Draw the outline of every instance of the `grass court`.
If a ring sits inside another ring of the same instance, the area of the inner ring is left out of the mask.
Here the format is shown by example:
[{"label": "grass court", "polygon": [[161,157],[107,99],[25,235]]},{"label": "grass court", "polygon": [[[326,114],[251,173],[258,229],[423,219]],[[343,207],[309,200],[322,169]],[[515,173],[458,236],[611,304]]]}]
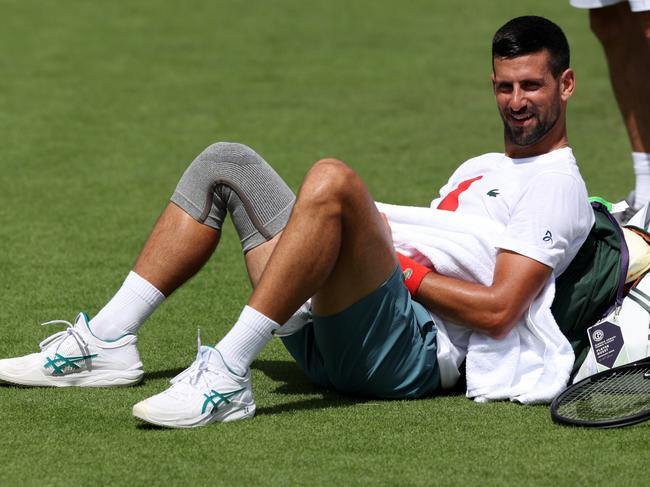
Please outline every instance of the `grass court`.
[{"label": "grass court", "polygon": [[[567,0],[552,2],[501,0],[482,2],[435,0],[225,1],[119,0],[115,2],[0,0],[2,24],[0,35],[0,358],[36,352],[39,341],[60,329],[38,327],[42,321],[73,318],[82,309],[94,315],[119,287],[186,165],[208,144],[219,140],[246,142],[264,156],[295,190],[312,162],[327,155],[345,160],[364,177],[377,201],[426,206],[456,166],[469,157],[502,149],[502,128],[490,89],[490,43],[493,32],[508,19],[523,14],[545,15],[563,26],[571,45],[578,86],[569,110],[569,137],[591,194],[617,199],[627,194],[633,182],[627,137],[611,91],[603,55],[588,27],[587,13],[570,7]],[[475,404],[461,395],[395,402],[359,400],[316,389],[306,381],[278,340],[272,342],[253,365],[253,385],[258,408],[256,419],[184,432],[140,426],[131,416],[131,405],[165,388],[168,380],[191,363],[196,353],[196,329],[200,326],[205,343],[215,343],[236,319],[250,289],[235,231],[228,223],[219,249],[207,267],[161,307],[140,331],[140,349],[147,373],[142,384],[133,388],[101,390],[0,387],[0,485],[404,485],[642,485],[647,475],[649,423],[615,431],[570,429],[552,424],[547,406],[523,407],[508,403]]]}]

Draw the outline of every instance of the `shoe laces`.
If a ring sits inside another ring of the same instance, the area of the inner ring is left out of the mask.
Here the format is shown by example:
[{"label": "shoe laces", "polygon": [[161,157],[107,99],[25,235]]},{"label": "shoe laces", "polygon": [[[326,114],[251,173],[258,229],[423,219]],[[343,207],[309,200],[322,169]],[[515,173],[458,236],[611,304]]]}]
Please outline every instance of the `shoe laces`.
[{"label": "shoe laces", "polygon": [[89,353],[89,347],[88,343],[81,333],[75,328],[73,324],[65,320],[53,320],[40,324],[43,326],[57,324],[63,324],[67,325],[67,329],[54,334],[42,341],[38,346],[43,350],[52,346],[58,346],[64,342],[70,336],[74,339],[81,350],[85,354]]},{"label": "shoe laces", "polygon": [[203,378],[207,385],[207,380],[204,376],[209,369],[209,353],[205,352],[202,352],[202,347],[200,329],[197,329],[197,342],[198,348],[195,360],[188,368],[170,380],[171,385],[184,382],[194,386],[198,384],[201,378]]}]

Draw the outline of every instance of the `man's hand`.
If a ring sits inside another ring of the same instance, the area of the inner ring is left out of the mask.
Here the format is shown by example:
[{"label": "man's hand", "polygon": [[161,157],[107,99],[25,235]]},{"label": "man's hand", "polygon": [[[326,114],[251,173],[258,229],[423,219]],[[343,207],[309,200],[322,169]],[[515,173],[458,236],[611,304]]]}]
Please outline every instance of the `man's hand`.
[{"label": "man's hand", "polygon": [[494,338],[503,338],[521,318],[542,289],[552,272],[551,268],[535,260],[510,251],[501,251],[497,256],[492,286],[486,286],[440,275],[434,271],[424,276],[416,295],[417,300],[442,317],[482,332]]}]

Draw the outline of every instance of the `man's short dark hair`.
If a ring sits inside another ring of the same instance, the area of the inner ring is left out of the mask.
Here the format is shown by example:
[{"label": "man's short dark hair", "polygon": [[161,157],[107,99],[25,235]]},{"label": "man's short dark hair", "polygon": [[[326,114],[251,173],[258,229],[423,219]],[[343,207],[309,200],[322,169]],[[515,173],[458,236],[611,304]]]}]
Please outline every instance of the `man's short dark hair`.
[{"label": "man's short dark hair", "polygon": [[523,16],[512,19],[505,24],[495,33],[492,44],[492,51],[493,69],[495,58],[511,58],[536,53],[546,49],[550,55],[550,71],[556,79],[564,70],[569,69],[570,53],[567,38],[559,26],[545,18],[537,16]]}]

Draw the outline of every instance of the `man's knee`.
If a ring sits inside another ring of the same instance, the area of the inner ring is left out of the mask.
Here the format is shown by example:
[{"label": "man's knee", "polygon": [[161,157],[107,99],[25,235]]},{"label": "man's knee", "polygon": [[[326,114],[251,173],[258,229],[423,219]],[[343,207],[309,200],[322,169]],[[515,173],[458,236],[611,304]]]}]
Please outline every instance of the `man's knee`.
[{"label": "man's knee", "polygon": [[209,146],[200,153],[188,167],[181,178],[172,197],[172,201],[199,222],[217,229],[221,228],[227,212],[230,212],[245,251],[269,240],[284,228],[295,199],[293,192],[265,160],[249,147],[240,143],[219,142]]},{"label": "man's knee", "polygon": [[193,160],[186,170],[181,180],[188,178],[195,182],[201,182],[200,188],[205,189],[212,188],[217,184],[234,180],[241,180],[243,176],[237,167],[255,164],[261,164],[266,165],[265,161],[253,150],[244,144],[228,142],[218,142],[208,146]]},{"label": "man's knee", "polygon": [[225,164],[236,165],[246,165],[253,164],[261,160],[261,157],[249,147],[243,144],[228,142],[218,142],[208,146],[191,162],[184,173],[183,178],[189,177],[199,178],[206,183],[213,185],[218,180],[223,178],[223,174],[220,174],[220,167]]},{"label": "man's knee", "polygon": [[338,159],[330,158],[324,158],[314,163],[311,168],[307,176],[318,181],[326,181],[330,186],[337,185],[345,185],[346,180],[354,179],[358,177],[356,173],[346,164]]},{"label": "man's knee", "polygon": [[210,145],[202,151],[202,153],[189,165],[200,164],[218,164],[226,162],[232,163],[245,164],[254,163],[260,156],[252,149],[246,145],[240,143],[228,142],[218,142]]},{"label": "man's knee", "polygon": [[347,165],[341,161],[333,158],[327,158],[317,161],[311,168],[306,177],[301,190],[302,195],[320,203],[338,201],[336,202],[343,202],[347,201],[352,197],[359,194],[359,189],[364,186],[363,182],[356,172]]},{"label": "man's knee", "polygon": [[[238,143],[218,142],[207,147],[188,166],[180,180],[171,200],[200,222],[220,228],[222,221],[212,222],[207,222],[213,207],[213,199],[215,192],[220,184],[224,184],[229,187],[240,187],[248,176],[241,168],[254,164],[266,165],[259,155],[247,146]],[[226,213],[217,218],[222,220]]]}]

